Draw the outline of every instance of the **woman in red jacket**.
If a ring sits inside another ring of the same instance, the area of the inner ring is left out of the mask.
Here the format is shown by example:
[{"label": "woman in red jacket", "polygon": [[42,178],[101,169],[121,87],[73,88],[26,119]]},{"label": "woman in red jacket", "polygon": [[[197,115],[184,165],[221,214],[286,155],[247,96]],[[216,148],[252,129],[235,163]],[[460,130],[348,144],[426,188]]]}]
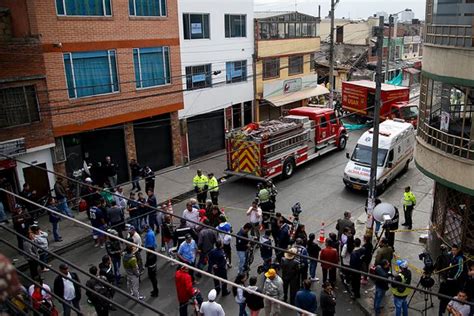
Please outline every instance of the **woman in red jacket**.
[{"label": "woman in red jacket", "polygon": [[181,268],[177,270],[175,276],[175,280],[179,305],[179,316],[186,316],[188,315],[187,311],[189,302],[195,295],[198,301],[199,305],[202,303],[202,297],[201,297],[198,289],[193,288],[192,279],[189,273],[189,269],[183,265]]},{"label": "woman in red jacket", "polygon": [[[329,262],[337,265],[339,262],[339,257],[336,249],[332,247],[330,239],[326,239],[325,248],[321,250],[319,260]],[[334,288],[336,281],[336,267],[327,263],[321,263],[323,278],[323,282],[324,284],[327,280],[329,273],[329,281]]]}]

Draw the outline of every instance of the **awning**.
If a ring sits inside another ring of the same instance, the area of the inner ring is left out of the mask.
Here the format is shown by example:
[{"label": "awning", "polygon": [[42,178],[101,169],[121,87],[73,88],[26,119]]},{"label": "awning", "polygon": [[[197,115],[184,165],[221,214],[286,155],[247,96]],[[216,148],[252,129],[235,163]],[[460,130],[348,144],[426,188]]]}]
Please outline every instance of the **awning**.
[{"label": "awning", "polygon": [[402,70],[405,72],[407,72],[413,75],[419,74],[421,71],[415,68],[406,68]]},{"label": "awning", "polygon": [[280,107],[286,104],[313,97],[326,94],[329,94],[329,90],[325,87],[321,85],[317,85],[319,86],[315,87],[285,94],[276,96],[271,96],[264,99],[271,104],[276,107]]}]

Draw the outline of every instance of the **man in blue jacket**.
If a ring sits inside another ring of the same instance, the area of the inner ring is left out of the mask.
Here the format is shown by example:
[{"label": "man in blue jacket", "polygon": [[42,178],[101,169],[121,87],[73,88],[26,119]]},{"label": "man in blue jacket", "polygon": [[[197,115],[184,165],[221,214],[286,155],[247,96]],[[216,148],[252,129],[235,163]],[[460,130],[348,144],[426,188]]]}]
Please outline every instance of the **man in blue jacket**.
[{"label": "man in blue jacket", "polygon": [[[295,306],[311,313],[315,314],[317,309],[317,300],[316,295],[312,292],[311,291],[311,280],[307,279],[303,281],[303,288],[297,292],[295,299]],[[303,315],[305,314],[299,313],[297,314],[299,315]]]}]

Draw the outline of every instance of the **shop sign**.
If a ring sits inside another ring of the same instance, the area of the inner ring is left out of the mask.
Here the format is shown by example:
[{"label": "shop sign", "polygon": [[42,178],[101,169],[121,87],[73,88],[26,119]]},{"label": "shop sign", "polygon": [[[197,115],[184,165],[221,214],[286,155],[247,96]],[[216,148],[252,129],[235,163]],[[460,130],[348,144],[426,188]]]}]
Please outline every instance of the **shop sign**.
[{"label": "shop sign", "polygon": [[0,142],[0,160],[4,159],[8,158],[4,156],[17,156],[26,153],[26,148],[25,139],[23,138],[18,138],[20,139],[16,139],[3,142]]},{"label": "shop sign", "polygon": [[302,86],[302,79],[300,78],[294,78],[296,79],[285,80],[283,84],[283,93],[285,94],[298,91],[301,90]]}]

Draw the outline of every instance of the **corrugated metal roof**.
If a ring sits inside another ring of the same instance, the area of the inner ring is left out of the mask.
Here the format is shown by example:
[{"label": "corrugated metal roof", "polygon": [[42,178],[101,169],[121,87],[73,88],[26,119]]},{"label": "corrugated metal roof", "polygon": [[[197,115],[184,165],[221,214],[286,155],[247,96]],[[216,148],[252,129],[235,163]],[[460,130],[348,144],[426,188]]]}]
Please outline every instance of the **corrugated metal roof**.
[{"label": "corrugated metal roof", "polygon": [[256,11],[258,12],[254,12],[254,18],[257,19],[261,19],[278,16],[282,15],[287,14],[295,13],[295,11]]}]

